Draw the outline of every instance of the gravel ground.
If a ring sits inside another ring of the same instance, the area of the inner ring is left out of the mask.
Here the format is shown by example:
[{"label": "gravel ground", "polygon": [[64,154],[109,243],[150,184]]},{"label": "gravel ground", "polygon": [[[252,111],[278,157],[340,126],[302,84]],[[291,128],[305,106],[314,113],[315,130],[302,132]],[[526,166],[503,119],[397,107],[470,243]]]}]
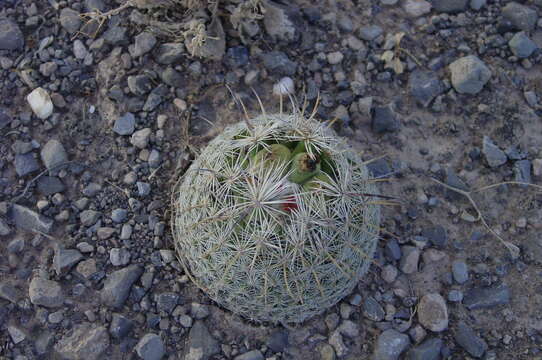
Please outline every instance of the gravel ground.
[{"label": "gravel ground", "polygon": [[[432,180],[466,192],[510,180],[540,184],[542,179],[542,49],[542,1],[468,0],[297,0],[286,6],[267,1],[267,16],[245,37],[221,14],[226,42],[210,40],[203,58],[192,57],[184,43],[153,34],[141,19],[146,0],[109,18],[92,38],[78,33],[92,27],[78,16],[92,9],[111,10],[123,1],[103,0],[65,1],[0,0],[0,252],[0,359],[233,359],[238,360],[319,359],[542,359],[542,237],[542,193],[537,188],[508,184],[470,193],[493,234],[477,217],[476,210],[466,197]],[[381,184],[382,193],[399,199],[400,206],[384,208],[382,236],[373,266],[351,295],[319,316],[295,326],[251,323],[215,305],[189,281],[175,258],[169,226],[169,199],[171,186],[201,148],[227,125],[243,119],[225,83],[237,93],[253,116],[260,111],[251,87],[259,94],[268,112],[278,110],[279,101],[272,91],[280,81],[302,103],[305,96],[311,110],[320,94],[319,120],[337,119],[333,127],[369,160],[374,176],[389,179]],[[518,254],[510,253],[494,234],[520,248]]]}]

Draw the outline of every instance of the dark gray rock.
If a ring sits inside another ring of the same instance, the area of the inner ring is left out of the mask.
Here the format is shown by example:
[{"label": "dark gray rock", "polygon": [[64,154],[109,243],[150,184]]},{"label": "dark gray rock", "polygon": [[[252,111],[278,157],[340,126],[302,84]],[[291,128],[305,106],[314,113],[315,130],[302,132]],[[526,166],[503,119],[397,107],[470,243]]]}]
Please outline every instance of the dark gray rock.
[{"label": "dark gray rock", "polygon": [[37,188],[40,193],[44,196],[48,196],[56,193],[60,193],[64,191],[66,187],[58,177],[48,176],[41,176],[37,181]]},{"label": "dark gray rock", "polygon": [[524,5],[520,4],[516,2],[511,2],[502,8],[502,15],[504,19],[509,21],[515,29],[521,30],[528,31],[534,30],[538,19],[538,15],[536,10]]},{"label": "dark gray rock", "polygon": [[236,68],[244,66],[248,64],[249,60],[249,53],[248,49],[244,46],[237,46],[228,48],[225,57],[224,62],[232,68]]},{"label": "dark gray rock", "polygon": [[110,27],[103,35],[104,40],[111,45],[116,46],[121,45],[125,45],[129,42],[127,31],[129,30],[125,27],[123,27],[116,25]]},{"label": "dark gray rock", "polygon": [[27,175],[35,172],[40,169],[40,165],[32,153],[23,154],[15,155],[14,161],[15,171],[19,177],[23,177]]},{"label": "dark gray rock", "polygon": [[190,330],[185,349],[185,359],[194,359],[198,360],[209,359],[213,355],[220,353],[221,349],[219,343],[210,333],[205,324],[201,321],[196,321]]},{"label": "dark gray rock", "polygon": [[484,340],[477,335],[472,328],[469,327],[466,323],[460,322],[457,327],[455,335],[455,339],[458,344],[463,348],[472,356],[477,358],[481,358],[487,349],[487,345]]},{"label": "dark gray rock", "polygon": [[185,79],[182,74],[171,67],[167,67],[161,74],[161,78],[163,82],[170,86],[178,88],[180,88],[186,83]]},{"label": "dark gray rock", "polygon": [[465,11],[470,0],[432,0],[432,4],[434,9],[439,12],[451,13],[455,13]]},{"label": "dark gray rock", "polygon": [[73,249],[65,249],[60,246],[56,246],[53,261],[53,266],[58,276],[64,275],[70,271],[77,263],[83,259],[83,255],[77,250]]},{"label": "dark gray rock", "polygon": [[113,338],[117,339],[121,339],[125,337],[131,331],[134,326],[134,322],[131,320],[125,317],[121,314],[113,313],[111,323],[109,328],[109,332]]},{"label": "dark gray rock", "polygon": [[63,8],[60,13],[60,24],[68,33],[73,34],[79,30],[81,26],[81,19],[78,12],[70,8]]},{"label": "dark gray rock", "polygon": [[470,0],[470,7],[474,10],[478,11],[479,10],[486,5],[487,1],[488,0]]},{"label": "dark gray rock", "polygon": [[450,64],[449,67],[451,74],[451,82],[456,91],[463,94],[476,94],[482,90],[484,86],[489,80],[492,74],[490,69],[477,57],[473,55],[469,55],[459,59]]},{"label": "dark gray rock", "polygon": [[237,356],[233,359],[236,360],[263,360],[265,359],[261,352],[258,350],[253,350]]},{"label": "dark gray rock", "polygon": [[60,286],[57,282],[50,280],[45,279],[38,277],[34,277],[31,281],[29,287],[29,297],[31,302],[35,305],[40,305],[45,307],[54,308],[62,306],[64,302],[64,296],[62,290]]},{"label": "dark gray rock", "polygon": [[385,316],[385,312],[380,304],[372,297],[368,297],[364,300],[363,305],[363,315],[369,319],[378,322],[383,320]]},{"label": "dark gray rock", "polygon": [[391,175],[392,171],[387,160],[382,158],[369,162],[367,165],[367,167],[372,174],[374,178],[384,178]]},{"label": "dark gray rock", "polygon": [[516,33],[510,40],[508,44],[512,52],[516,57],[521,58],[525,58],[530,56],[538,47],[536,43],[532,40],[523,32]]},{"label": "dark gray rock", "polygon": [[153,111],[163,102],[164,98],[164,97],[168,92],[169,91],[165,85],[162,84],[157,87],[151,91],[146,100],[143,107],[143,111],[145,111],[149,112]]},{"label": "dark gray rock", "polygon": [[423,296],[420,301],[417,308],[418,320],[423,327],[433,332],[440,332],[446,330],[449,322],[446,302],[440,294],[436,293],[430,293]]},{"label": "dark gray rock", "polygon": [[397,331],[393,329],[388,329],[380,334],[376,344],[374,353],[373,360],[397,360],[402,353],[407,349],[410,344],[410,340],[408,336]]},{"label": "dark gray rock", "polygon": [[463,300],[463,304],[470,310],[493,307],[499,305],[504,305],[510,303],[510,292],[508,286],[503,284],[503,285],[486,288],[475,288],[467,291]]},{"label": "dark gray rock", "polygon": [[423,106],[427,108],[433,99],[444,92],[444,86],[434,71],[415,70],[409,77],[409,93]]},{"label": "dark gray rock", "polygon": [[111,214],[111,219],[116,223],[121,223],[125,221],[128,213],[129,212],[125,209],[117,208],[119,209],[114,209]]},{"label": "dark gray rock", "polygon": [[21,253],[24,249],[25,244],[25,240],[24,237],[16,237],[16,238],[9,242],[6,248],[7,248],[8,253],[14,254]]},{"label": "dark gray rock", "polygon": [[402,248],[403,255],[401,259],[399,267],[402,272],[406,274],[411,274],[417,272],[418,268],[419,261],[420,255],[420,251],[417,247],[413,246],[406,246],[405,244]]},{"label": "dark gray rock", "polygon": [[121,308],[127,299],[132,285],[139,279],[143,272],[143,268],[138,265],[132,265],[116,271],[108,275],[104,283],[104,286],[100,293],[101,300],[103,304],[111,308]]},{"label": "dark gray rock", "polygon": [[289,343],[288,337],[289,337],[288,331],[284,330],[279,330],[270,335],[270,336],[267,341],[267,346],[274,352],[284,352]]},{"label": "dark gray rock", "polygon": [[47,142],[43,147],[40,153],[42,161],[48,170],[51,172],[57,173],[62,164],[66,163],[68,160],[68,156],[62,144],[57,140],[52,139]]},{"label": "dark gray rock", "polygon": [[11,232],[11,230],[9,226],[5,220],[1,218],[0,219],[0,236],[6,236],[10,234]]},{"label": "dark gray rock", "polygon": [[119,135],[132,135],[135,130],[135,116],[131,113],[128,112],[123,115],[116,120],[114,124],[113,131]]},{"label": "dark gray rock", "polygon": [[146,75],[134,75],[127,78],[127,83],[129,88],[131,92],[135,95],[141,96],[146,94],[153,89],[153,83],[151,79]]},{"label": "dark gray rock", "polygon": [[12,220],[18,228],[24,230],[32,232],[36,231],[48,234],[51,232],[53,225],[53,220],[48,218],[33,211],[23,206],[16,204],[14,204],[11,208],[9,215]]},{"label": "dark gray rock", "polygon": [[47,330],[46,330],[39,334],[34,344],[35,345],[35,349],[38,355],[45,355],[49,350],[49,349],[53,344],[55,339],[54,338],[54,333],[51,332]]},{"label": "dark gray rock", "polygon": [[462,284],[468,281],[469,276],[468,271],[468,267],[466,263],[462,260],[455,260],[452,264],[452,272],[454,279],[457,283]]},{"label": "dark gray rock", "polygon": [[432,245],[436,247],[442,248],[446,246],[448,240],[447,235],[446,229],[440,225],[424,229],[421,234],[423,237],[427,238]]},{"label": "dark gray rock", "polygon": [[153,52],[155,59],[159,64],[168,65],[173,64],[181,60],[185,54],[185,49],[184,44],[180,43],[164,43],[157,47],[157,49]]},{"label": "dark gray rock", "polygon": [[156,298],[157,308],[158,311],[162,311],[168,314],[170,314],[177,305],[179,303],[180,297],[178,294],[171,292],[168,292],[164,293],[158,294]]},{"label": "dark gray rock", "polygon": [[380,107],[375,107],[372,122],[372,130],[377,133],[392,132],[398,131],[400,127],[400,122],[391,104]]},{"label": "dark gray rock", "polygon": [[397,240],[394,238],[392,238],[387,241],[384,249],[386,256],[392,260],[396,261],[400,259],[402,255],[401,249],[399,245]]},{"label": "dark gray rock", "polygon": [[140,358],[144,360],[160,360],[165,354],[165,347],[159,335],[151,333],[147,333],[139,341],[135,348],[135,350]]},{"label": "dark gray rock", "polygon": [[85,8],[87,12],[89,12],[97,10],[104,12],[106,8],[105,4],[103,0],[85,0]]},{"label": "dark gray rock", "polygon": [[12,285],[9,283],[5,282],[1,282],[0,285],[0,298],[9,301],[14,304],[18,304],[16,303],[21,299],[22,295],[20,291]]},{"label": "dark gray rock", "polygon": [[409,350],[406,357],[407,360],[440,360],[440,353],[443,343],[442,339],[436,338],[429,338],[419,345]]},{"label": "dark gray rock", "polygon": [[460,302],[463,300],[464,296],[461,290],[451,290],[450,291],[448,294],[448,301],[453,302]]},{"label": "dark gray rock", "polygon": [[358,32],[358,37],[359,37],[364,40],[368,41],[372,41],[383,34],[383,30],[380,26],[374,25],[367,25],[369,26],[364,26],[359,29]]},{"label": "dark gray rock", "polygon": [[297,69],[297,64],[289,59],[287,55],[283,52],[277,51],[273,51],[271,52],[265,53],[262,57],[265,68],[272,73],[280,75],[284,75],[291,76],[295,74]]},{"label": "dark gray rock", "polygon": [[490,138],[485,135],[483,139],[483,144],[482,151],[487,161],[488,165],[492,168],[500,166],[506,163],[507,159],[505,152],[492,142]]},{"label": "dark gray rock", "polygon": [[55,350],[63,357],[73,360],[94,360],[103,359],[102,355],[106,351],[110,344],[109,336],[106,328],[102,326],[98,326],[88,323],[75,325],[73,331],[64,336],[60,340],[55,346]]},{"label": "dark gray rock", "polygon": [[515,180],[519,182],[527,183],[531,183],[532,181],[531,170],[531,161],[529,160],[519,160],[514,163],[514,168]]},{"label": "dark gray rock", "polygon": [[0,109],[0,129],[2,129],[10,124],[12,120],[11,116],[10,116],[2,109]]},{"label": "dark gray rock", "polygon": [[7,19],[0,19],[0,50],[13,50],[22,49],[24,46],[24,36],[19,27],[14,21]]},{"label": "dark gray rock", "polygon": [[95,224],[98,220],[101,215],[101,213],[97,211],[93,210],[83,210],[79,215],[81,224],[84,226],[89,227]]},{"label": "dark gray rock", "polygon": [[91,182],[82,190],[83,195],[87,196],[88,197],[93,197],[99,193],[102,189],[101,185],[97,183]]},{"label": "dark gray rock", "polygon": [[141,56],[149,52],[155,46],[157,41],[155,37],[151,33],[147,32],[143,32],[135,37],[134,45],[129,47],[130,55],[131,53],[132,58],[136,58]]}]

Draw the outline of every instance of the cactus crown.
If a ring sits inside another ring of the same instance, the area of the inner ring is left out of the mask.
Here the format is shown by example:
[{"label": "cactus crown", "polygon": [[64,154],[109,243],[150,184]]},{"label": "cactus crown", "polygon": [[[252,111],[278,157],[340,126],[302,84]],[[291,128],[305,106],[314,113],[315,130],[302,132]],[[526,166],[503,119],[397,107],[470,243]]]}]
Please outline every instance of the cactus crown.
[{"label": "cactus crown", "polygon": [[178,257],[192,280],[216,302],[234,312],[253,320],[289,323],[301,322],[333,305],[350,293],[369,266],[377,243],[380,211],[370,195],[378,193],[360,157],[337,137],[327,126],[296,112],[292,114],[263,114],[247,123],[241,122],[227,128],[207,146],[179,181],[173,196],[174,217],[172,223]]}]

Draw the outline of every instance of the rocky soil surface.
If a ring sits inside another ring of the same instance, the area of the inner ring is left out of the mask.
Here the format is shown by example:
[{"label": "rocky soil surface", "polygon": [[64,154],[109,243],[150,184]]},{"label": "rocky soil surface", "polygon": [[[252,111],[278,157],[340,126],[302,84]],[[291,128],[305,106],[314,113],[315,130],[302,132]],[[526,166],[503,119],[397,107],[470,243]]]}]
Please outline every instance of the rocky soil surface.
[{"label": "rocky soil surface", "polygon": [[[204,57],[193,57],[183,42],[157,35],[141,20],[146,1],[111,16],[98,28],[79,16],[96,8],[103,12],[119,7],[120,0],[0,0],[0,289],[0,359],[182,359],[186,360],[371,359],[542,359],[542,191],[533,187],[505,184],[478,191],[488,185],[512,181],[542,184],[542,0],[299,0],[281,3],[265,2],[267,16],[250,24],[250,37],[242,36],[222,12],[225,42],[210,41]],[[320,95],[317,116],[322,122],[335,119],[334,128],[369,160],[373,176],[382,178],[381,193],[399,199],[400,206],[384,208],[381,241],[372,268],[349,297],[302,325],[253,324],[215,305],[189,281],[176,259],[170,229],[170,189],[199,150],[227,125],[244,118],[226,85],[241,98],[252,116],[261,112],[251,87],[259,94],[268,112],[279,110],[278,92],[291,92],[301,105],[306,97],[310,112]],[[518,247],[519,253],[510,253],[496,235]],[[470,191],[474,202],[451,188]],[[97,37],[85,36],[93,26]],[[488,225],[484,227],[474,203]]]}]

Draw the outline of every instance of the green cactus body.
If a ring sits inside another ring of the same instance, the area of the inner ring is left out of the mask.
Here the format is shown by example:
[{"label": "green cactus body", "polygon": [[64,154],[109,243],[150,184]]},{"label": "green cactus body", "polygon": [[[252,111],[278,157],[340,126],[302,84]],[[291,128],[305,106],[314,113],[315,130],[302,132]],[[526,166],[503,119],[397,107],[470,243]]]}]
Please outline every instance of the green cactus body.
[{"label": "green cactus body", "polygon": [[302,184],[310,179],[319,172],[321,167],[320,162],[318,156],[312,158],[306,153],[299,153],[292,158],[291,169],[291,173],[289,177],[289,180],[297,184]]},{"label": "green cactus body", "polygon": [[234,312],[252,320],[288,323],[297,323],[324,311],[350,293],[367,270],[377,245],[380,213],[379,205],[358,194],[379,194],[377,189],[359,155],[349,147],[327,126],[295,113],[262,115],[250,120],[250,129],[244,121],[231,126],[210,142],[178,182],[172,199],[173,207],[172,227],[178,257],[187,275],[217,303]]}]

